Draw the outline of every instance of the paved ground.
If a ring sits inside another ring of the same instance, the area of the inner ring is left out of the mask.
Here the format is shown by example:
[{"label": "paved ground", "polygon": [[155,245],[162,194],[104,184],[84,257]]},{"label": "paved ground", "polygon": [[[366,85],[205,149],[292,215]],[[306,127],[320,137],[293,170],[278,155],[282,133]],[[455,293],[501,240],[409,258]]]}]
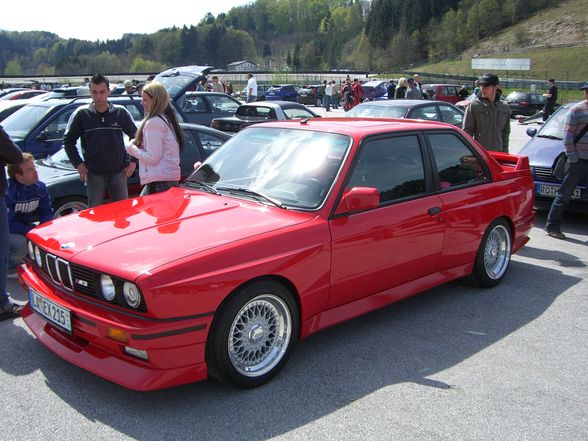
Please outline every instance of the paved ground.
[{"label": "paved ground", "polygon": [[[266,440],[472,440],[588,441],[588,381],[585,370],[588,363],[588,281],[588,228],[585,216],[567,215],[564,230],[570,238],[564,242],[549,238],[543,233],[544,216],[540,213],[529,244],[514,258],[503,284],[489,290],[474,289],[457,281],[317,334],[297,346],[287,366],[276,379],[264,387],[249,391],[233,390],[209,381],[151,393],[136,393],[121,388],[69,364],[46,350],[30,335],[21,319],[0,322],[0,401],[2,409],[2,439],[7,441],[44,440]],[[15,296],[25,298],[18,285],[10,284]]]}]

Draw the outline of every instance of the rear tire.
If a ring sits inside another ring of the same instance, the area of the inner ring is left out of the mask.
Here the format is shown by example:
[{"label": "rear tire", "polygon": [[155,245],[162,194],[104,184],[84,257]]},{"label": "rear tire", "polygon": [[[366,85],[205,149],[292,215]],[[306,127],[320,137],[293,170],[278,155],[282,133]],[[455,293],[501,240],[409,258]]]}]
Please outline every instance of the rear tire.
[{"label": "rear tire", "polygon": [[298,335],[299,323],[299,314],[297,305],[288,289],[276,282],[267,280],[254,283],[238,290],[219,310],[213,322],[207,343],[206,356],[209,376],[227,385],[248,388],[257,387],[271,380],[285,364]]},{"label": "rear tire", "polygon": [[512,248],[511,231],[509,226],[506,221],[502,219],[498,219],[491,224],[486,231],[483,237],[477,254],[472,273],[467,279],[470,283],[476,286],[488,288],[498,285],[504,277],[508,269],[511,258]]}]

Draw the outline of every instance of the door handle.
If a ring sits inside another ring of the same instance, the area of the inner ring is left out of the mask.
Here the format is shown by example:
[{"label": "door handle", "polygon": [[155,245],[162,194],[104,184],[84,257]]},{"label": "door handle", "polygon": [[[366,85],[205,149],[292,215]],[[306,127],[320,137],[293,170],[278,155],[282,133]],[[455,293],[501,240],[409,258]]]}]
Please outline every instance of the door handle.
[{"label": "door handle", "polygon": [[437,215],[441,212],[441,207],[432,207],[427,210],[428,214],[432,216]]}]

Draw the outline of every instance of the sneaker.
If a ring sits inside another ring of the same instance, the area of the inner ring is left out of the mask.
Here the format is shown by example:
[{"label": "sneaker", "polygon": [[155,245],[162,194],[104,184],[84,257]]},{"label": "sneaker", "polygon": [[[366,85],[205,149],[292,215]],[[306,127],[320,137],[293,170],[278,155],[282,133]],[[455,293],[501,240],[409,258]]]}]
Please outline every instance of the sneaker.
[{"label": "sneaker", "polygon": [[24,308],[24,304],[18,303],[9,298],[0,308],[0,320],[6,320],[4,319],[19,317],[23,308]]},{"label": "sneaker", "polygon": [[553,230],[554,231],[547,231],[548,236],[561,240],[565,240],[566,238],[566,237],[561,231],[557,231]]}]

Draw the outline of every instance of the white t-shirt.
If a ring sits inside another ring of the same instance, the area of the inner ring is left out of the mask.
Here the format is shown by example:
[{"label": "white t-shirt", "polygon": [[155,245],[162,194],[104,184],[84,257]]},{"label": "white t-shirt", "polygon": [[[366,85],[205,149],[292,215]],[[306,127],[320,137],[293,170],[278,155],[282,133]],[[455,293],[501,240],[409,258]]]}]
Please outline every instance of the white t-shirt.
[{"label": "white t-shirt", "polygon": [[252,96],[257,96],[257,83],[255,77],[252,77],[248,79],[247,84],[247,90],[249,96],[249,94]]}]

